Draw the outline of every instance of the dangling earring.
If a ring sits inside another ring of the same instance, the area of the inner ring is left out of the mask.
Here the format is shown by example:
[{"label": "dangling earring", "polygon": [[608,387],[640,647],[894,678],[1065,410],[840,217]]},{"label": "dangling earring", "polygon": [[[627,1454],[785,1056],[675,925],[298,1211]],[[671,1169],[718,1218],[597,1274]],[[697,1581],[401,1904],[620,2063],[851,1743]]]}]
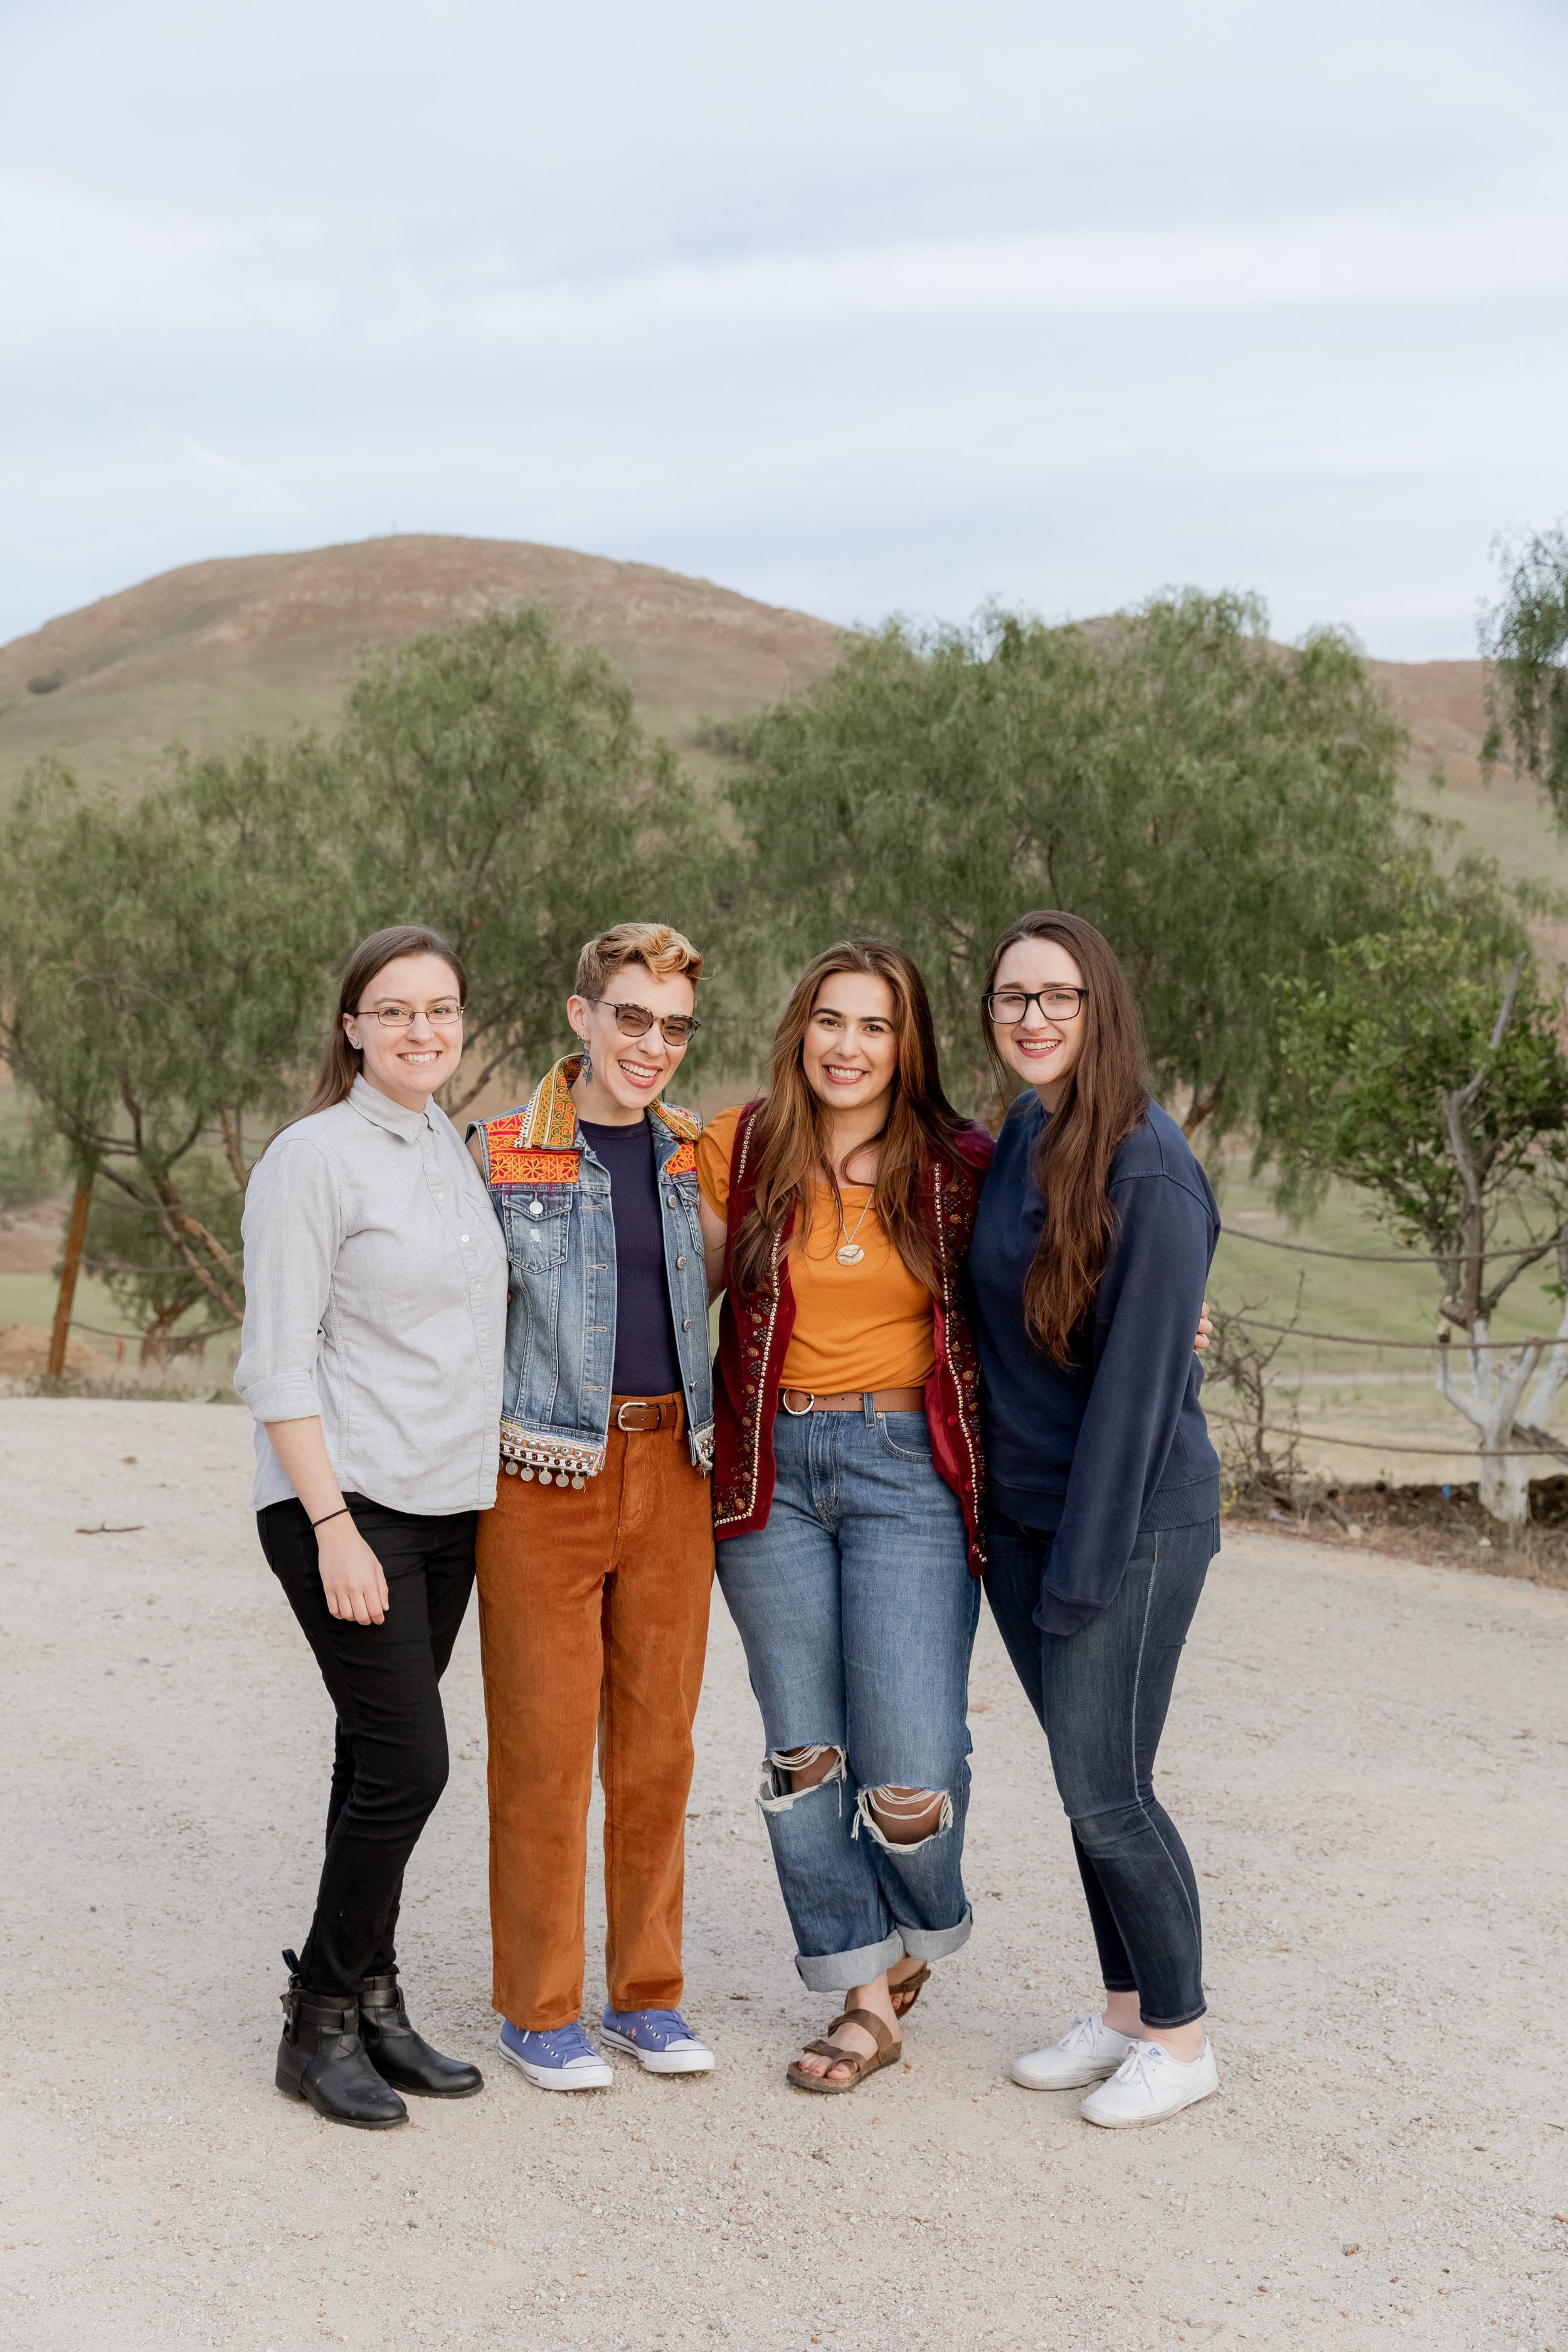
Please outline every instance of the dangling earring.
[{"label": "dangling earring", "polygon": [[587,1038],[580,1038],[580,1067],[578,1076],[581,1080],[591,1080],[593,1073],[592,1059]]}]

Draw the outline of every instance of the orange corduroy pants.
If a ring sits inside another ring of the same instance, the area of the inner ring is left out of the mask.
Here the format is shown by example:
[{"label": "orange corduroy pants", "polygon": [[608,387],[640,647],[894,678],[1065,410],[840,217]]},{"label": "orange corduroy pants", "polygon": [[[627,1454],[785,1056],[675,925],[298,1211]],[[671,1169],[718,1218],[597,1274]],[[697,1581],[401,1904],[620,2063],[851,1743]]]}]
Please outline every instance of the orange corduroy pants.
[{"label": "orange corduroy pants", "polygon": [[714,1559],[710,1482],[690,1463],[681,1398],[664,1399],[666,1425],[655,1431],[616,1430],[614,1399],[605,1467],[581,1490],[501,1474],[494,1509],[479,1516],[477,1566],[488,1731],[494,2008],[521,2030],[548,2030],[579,2018],[584,1996],[587,1821],[596,1745],[605,1795],[605,1967],[613,2008],[678,2007],[680,1996],[685,1811],[693,1764],[692,1730],[703,1671]]}]

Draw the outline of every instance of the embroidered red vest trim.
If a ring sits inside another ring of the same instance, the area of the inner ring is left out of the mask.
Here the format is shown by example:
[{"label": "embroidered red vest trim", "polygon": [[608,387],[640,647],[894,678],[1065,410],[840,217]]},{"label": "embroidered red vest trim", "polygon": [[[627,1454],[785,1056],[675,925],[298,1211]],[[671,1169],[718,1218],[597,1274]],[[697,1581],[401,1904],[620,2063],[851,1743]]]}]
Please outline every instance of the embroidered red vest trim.
[{"label": "embroidered red vest trim", "polygon": [[[740,1302],[728,1281],[738,1229],[755,1195],[755,1169],[751,1151],[760,1102],[752,1102],[740,1116],[732,1151],[715,1400],[714,1517],[718,1542],[765,1527],[770,1514],[775,1476],[773,1441],[784,1362],[796,1317],[787,1265],[788,1223],[775,1244],[768,1287]],[[980,1428],[978,1356],[962,1296],[960,1272],[972,1240],[981,1185],[994,1146],[989,1133],[970,1126],[958,1137],[961,1170],[933,1160],[922,1178],[920,1211],[939,1271],[940,1294],[933,1301],[935,1367],[923,1392],[934,1465],[963,1507],[971,1574],[982,1574],[984,1559],[980,1508],[984,1476]]]}]

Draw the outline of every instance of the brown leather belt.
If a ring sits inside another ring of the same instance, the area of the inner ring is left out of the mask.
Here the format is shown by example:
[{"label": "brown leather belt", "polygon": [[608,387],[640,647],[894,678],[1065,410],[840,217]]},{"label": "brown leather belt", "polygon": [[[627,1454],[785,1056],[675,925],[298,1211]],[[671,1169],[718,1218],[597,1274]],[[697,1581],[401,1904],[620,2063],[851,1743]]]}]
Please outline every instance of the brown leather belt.
[{"label": "brown leather belt", "polygon": [[684,1423],[684,1398],[679,1394],[655,1399],[612,1397],[611,1429],[632,1433],[647,1433],[668,1429],[673,1435],[679,1436]]},{"label": "brown leather belt", "polygon": [[923,1411],[925,1402],[924,1391],[921,1387],[898,1387],[865,1392],[846,1391],[825,1395],[795,1389],[780,1390],[780,1402],[784,1411],[795,1418],[811,1412],[865,1412],[868,1396],[872,1411],[879,1412]]}]

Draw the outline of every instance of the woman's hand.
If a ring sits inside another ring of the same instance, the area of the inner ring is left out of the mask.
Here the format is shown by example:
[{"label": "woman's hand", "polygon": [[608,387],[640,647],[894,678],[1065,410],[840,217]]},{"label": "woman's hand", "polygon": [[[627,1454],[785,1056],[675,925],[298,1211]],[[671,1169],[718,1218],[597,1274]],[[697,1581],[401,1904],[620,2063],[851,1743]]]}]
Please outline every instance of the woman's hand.
[{"label": "woman's hand", "polygon": [[319,1416],[265,1423],[273,1450],[317,1535],[320,1571],[329,1611],[334,1618],[364,1625],[382,1623],[391,1603],[380,1561],[356,1528],[330,1462]]},{"label": "woman's hand", "polygon": [[1214,1327],[1210,1316],[1206,1298],[1202,1306],[1197,1334],[1194,1345],[1194,1352],[1200,1355],[1208,1348]]},{"label": "woman's hand", "polygon": [[390,1606],[388,1589],[381,1562],[357,1529],[352,1515],[345,1512],[320,1528],[317,1532],[320,1572],[329,1612],[335,1618],[363,1625],[382,1624]]}]

